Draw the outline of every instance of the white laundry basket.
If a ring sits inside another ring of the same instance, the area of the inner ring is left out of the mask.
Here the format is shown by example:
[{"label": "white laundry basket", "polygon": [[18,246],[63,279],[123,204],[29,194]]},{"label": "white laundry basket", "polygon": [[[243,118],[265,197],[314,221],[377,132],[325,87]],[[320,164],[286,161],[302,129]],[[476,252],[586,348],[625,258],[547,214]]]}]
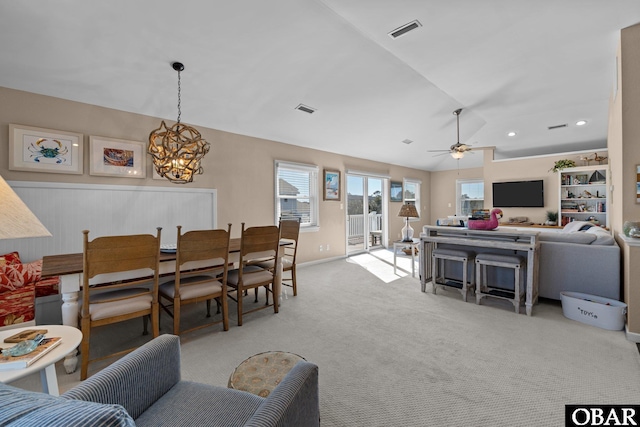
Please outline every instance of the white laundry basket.
[{"label": "white laundry basket", "polygon": [[620,330],[624,328],[627,305],[620,301],[593,295],[575,292],[570,292],[564,291],[560,293],[563,312],[564,316],[570,319],[609,330]]}]

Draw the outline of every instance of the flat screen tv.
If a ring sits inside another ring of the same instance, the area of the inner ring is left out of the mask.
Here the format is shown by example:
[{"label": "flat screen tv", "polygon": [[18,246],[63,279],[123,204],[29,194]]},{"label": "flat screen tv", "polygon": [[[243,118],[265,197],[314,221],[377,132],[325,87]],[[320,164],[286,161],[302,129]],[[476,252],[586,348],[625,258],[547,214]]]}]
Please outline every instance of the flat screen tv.
[{"label": "flat screen tv", "polygon": [[544,203],[543,180],[534,180],[530,181],[493,182],[493,207],[524,207],[528,208],[537,207],[544,207]]}]

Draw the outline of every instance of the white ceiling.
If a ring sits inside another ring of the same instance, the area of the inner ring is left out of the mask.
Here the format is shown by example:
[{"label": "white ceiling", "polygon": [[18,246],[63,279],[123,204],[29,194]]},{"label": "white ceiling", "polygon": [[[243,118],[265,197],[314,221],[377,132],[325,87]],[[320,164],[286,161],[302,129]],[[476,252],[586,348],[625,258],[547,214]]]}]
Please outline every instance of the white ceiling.
[{"label": "white ceiling", "polygon": [[[455,108],[464,108],[460,116],[460,142],[481,146],[495,146],[498,159],[606,147],[608,104],[615,87],[616,51],[620,29],[640,22],[640,1],[636,0],[215,0],[27,0],[0,0],[0,86],[174,120],[177,116],[177,74],[169,64],[178,60],[186,65],[181,75],[182,119],[186,123],[425,170],[453,169],[457,162],[448,155],[435,156],[427,150],[447,149],[456,142]],[[387,33],[417,18],[423,26],[394,40]],[[459,167],[481,166],[482,154],[466,154]],[[294,109],[300,103],[318,109],[310,115]],[[580,118],[589,121],[585,127],[574,126]],[[567,123],[569,127],[553,130],[547,127]],[[518,135],[509,139],[506,132],[514,130]]]}]

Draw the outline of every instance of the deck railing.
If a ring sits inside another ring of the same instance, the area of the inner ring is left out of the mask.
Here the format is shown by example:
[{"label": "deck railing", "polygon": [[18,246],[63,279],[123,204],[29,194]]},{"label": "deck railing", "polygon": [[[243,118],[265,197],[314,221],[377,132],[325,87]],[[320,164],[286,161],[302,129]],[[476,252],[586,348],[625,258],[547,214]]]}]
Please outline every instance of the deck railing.
[{"label": "deck railing", "polygon": [[[348,222],[349,226],[348,237],[349,244],[361,243],[364,238],[364,225],[365,217],[363,213],[358,215],[348,215]],[[369,232],[374,231],[382,231],[382,214],[374,213],[370,213],[368,216],[368,224]]]}]

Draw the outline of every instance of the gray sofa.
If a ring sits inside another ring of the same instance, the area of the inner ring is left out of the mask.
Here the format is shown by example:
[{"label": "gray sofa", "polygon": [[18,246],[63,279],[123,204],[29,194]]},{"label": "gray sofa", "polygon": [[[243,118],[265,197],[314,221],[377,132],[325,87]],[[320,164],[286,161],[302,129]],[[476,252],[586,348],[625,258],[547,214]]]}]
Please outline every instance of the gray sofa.
[{"label": "gray sofa", "polygon": [[275,389],[265,398],[241,391],[193,382],[182,381],[180,377],[180,342],[177,336],[161,335],[81,383],[59,397],[19,389],[0,383],[0,425],[5,426],[180,426],[319,426],[318,368],[315,364],[303,361],[298,362]]},{"label": "gray sofa", "polygon": [[565,291],[579,292],[619,300],[621,296],[621,278],[620,249],[615,240],[608,231],[587,222],[575,222],[567,224],[560,232],[541,232],[538,237],[540,241],[539,268],[539,297],[560,300],[560,292]]},{"label": "gray sofa", "polygon": [[[560,231],[542,231],[537,235],[540,242],[539,259],[539,297],[560,300],[560,292],[564,291],[579,292],[619,300],[621,296],[621,281],[620,248],[609,232],[588,222],[579,221],[568,224]],[[447,261],[447,277],[458,280],[462,278],[460,263],[451,263]],[[499,273],[495,280],[499,283],[509,283],[513,290],[513,274],[510,270]],[[495,248],[485,250],[475,247],[468,248],[477,252],[487,251],[496,252]],[[473,277],[473,266],[469,266],[469,277]]]}]

